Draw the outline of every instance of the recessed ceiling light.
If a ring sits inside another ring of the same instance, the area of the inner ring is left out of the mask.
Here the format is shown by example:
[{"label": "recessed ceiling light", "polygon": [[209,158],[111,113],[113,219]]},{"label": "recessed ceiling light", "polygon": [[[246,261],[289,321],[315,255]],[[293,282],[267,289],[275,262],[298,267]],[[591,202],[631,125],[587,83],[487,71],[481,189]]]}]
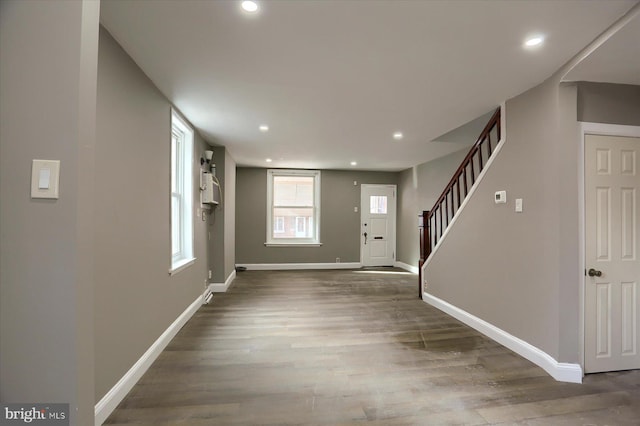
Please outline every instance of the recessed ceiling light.
[{"label": "recessed ceiling light", "polygon": [[265,161],[268,163],[271,163],[272,161],[272,159],[271,158],[267,158]]},{"label": "recessed ceiling light", "polygon": [[356,166],[357,164],[357,162],[355,161],[351,161],[350,164],[352,166]]},{"label": "recessed ceiling light", "polygon": [[540,36],[533,36],[535,37],[528,38],[524,43],[526,47],[535,47],[541,45],[544,41],[544,37]]},{"label": "recessed ceiling light", "polygon": [[393,138],[396,140],[400,140],[404,137],[403,136],[402,132],[397,132],[393,133]]},{"label": "recessed ceiling light", "polygon": [[248,0],[244,0],[246,1],[242,1],[241,5],[242,9],[248,12],[252,13],[257,11],[258,9],[258,5],[256,2]]},{"label": "recessed ceiling light", "polygon": [[269,128],[267,125],[260,125],[259,128],[260,131],[262,132],[266,132],[270,129]]}]

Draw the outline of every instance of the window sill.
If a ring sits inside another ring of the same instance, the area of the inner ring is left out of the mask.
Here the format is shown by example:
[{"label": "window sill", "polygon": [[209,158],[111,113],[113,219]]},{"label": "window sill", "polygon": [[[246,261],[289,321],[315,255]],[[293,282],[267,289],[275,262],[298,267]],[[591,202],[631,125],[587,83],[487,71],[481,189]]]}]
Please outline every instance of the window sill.
[{"label": "window sill", "polygon": [[175,263],[169,271],[169,275],[172,276],[186,269],[190,266],[194,264],[196,260],[196,258],[192,258],[188,259],[184,259],[178,262]]},{"label": "window sill", "polygon": [[263,244],[267,247],[318,247],[322,246],[322,243],[267,243],[267,242]]}]

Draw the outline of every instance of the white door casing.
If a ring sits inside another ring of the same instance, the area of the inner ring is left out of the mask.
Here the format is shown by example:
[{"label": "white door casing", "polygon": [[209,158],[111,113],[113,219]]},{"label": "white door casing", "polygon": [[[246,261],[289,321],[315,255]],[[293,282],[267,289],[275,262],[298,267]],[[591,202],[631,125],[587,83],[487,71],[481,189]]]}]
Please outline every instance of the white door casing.
[{"label": "white door casing", "polygon": [[395,262],[396,240],[396,185],[384,185],[362,184],[361,189],[361,261],[363,266],[393,266]]},{"label": "white door casing", "polygon": [[640,171],[637,164],[640,159],[640,138],[619,136],[585,135],[585,262],[587,273],[585,281],[585,372],[589,373],[640,368],[640,328],[639,324],[640,294],[640,262],[637,245],[640,238],[640,230],[637,205],[637,199],[640,192]]}]

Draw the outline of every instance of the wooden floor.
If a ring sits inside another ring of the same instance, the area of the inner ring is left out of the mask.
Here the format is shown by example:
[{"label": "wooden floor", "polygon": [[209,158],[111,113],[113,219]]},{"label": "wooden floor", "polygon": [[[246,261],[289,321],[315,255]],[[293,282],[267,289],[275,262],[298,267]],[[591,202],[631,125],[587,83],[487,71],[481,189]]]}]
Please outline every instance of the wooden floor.
[{"label": "wooden floor", "polygon": [[640,371],[589,375],[582,385],[556,382],[540,368],[416,298],[416,276],[398,270],[384,269],[377,271],[248,271],[239,273],[230,292],[216,295],[210,305],[203,306],[179,333],[105,424],[264,425],[344,425],[359,424],[394,425],[483,425],[490,424],[557,425],[640,425]]}]

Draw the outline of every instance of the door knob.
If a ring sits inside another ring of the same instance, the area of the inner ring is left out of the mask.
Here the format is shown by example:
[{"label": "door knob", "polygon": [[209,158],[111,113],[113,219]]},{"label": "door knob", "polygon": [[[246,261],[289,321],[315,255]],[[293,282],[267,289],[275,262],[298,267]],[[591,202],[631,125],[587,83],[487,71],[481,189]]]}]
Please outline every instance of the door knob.
[{"label": "door knob", "polygon": [[588,270],[588,275],[591,277],[600,277],[602,276],[602,272],[598,270],[592,268]]}]

